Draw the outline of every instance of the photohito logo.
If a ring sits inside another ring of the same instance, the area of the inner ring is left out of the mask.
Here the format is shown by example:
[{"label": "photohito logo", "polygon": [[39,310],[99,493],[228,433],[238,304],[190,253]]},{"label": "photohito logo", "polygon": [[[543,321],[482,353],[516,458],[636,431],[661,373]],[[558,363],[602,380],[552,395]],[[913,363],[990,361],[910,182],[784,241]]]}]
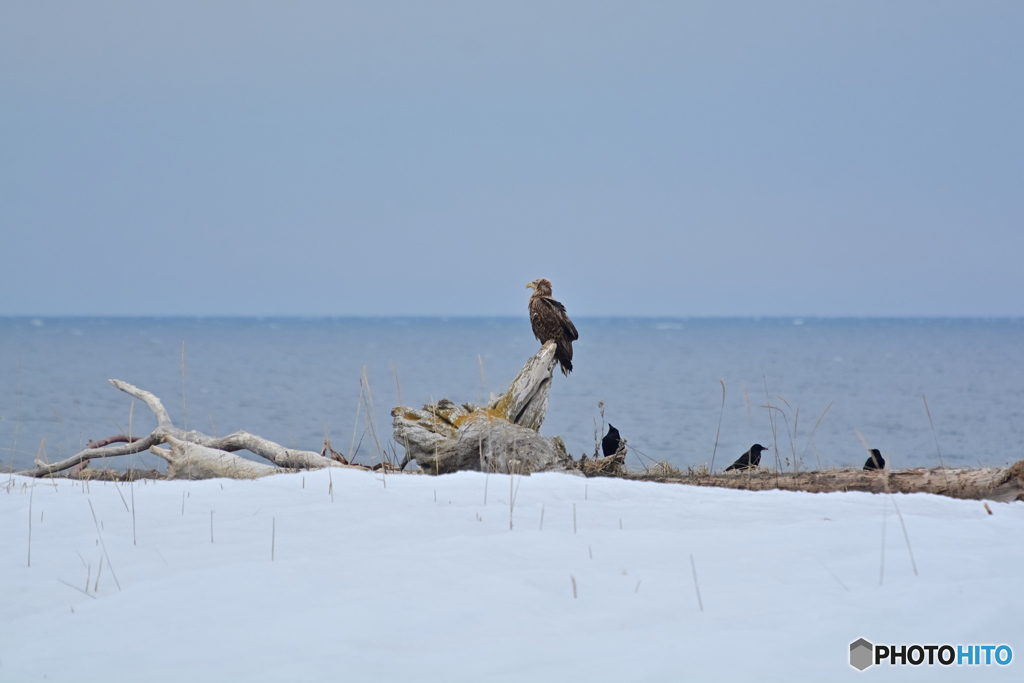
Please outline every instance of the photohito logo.
[{"label": "photohito logo", "polygon": [[891,666],[900,665],[918,666],[924,664],[931,666],[938,664],[944,666],[956,665],[983,666],[1007,666],[1012,660],[1013,654],[1010,646],[1004,644],[998,645],[899,645],[874,645],[862,637],[850,644],[849,664],[861,672],[872,666],[887,663]]}]

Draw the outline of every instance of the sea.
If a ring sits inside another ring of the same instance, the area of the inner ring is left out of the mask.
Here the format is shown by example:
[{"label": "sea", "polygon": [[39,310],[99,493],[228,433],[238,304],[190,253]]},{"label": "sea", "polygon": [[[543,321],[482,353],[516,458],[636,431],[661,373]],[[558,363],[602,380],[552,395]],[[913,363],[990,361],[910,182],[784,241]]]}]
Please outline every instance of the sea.
[{"label": "sea", "polygon": [[[761,463],[803,469],[862,466],[869,447],[878,448],[892,467],[999,466],[1024,458],[1024,319],[805,318],[578,318],[572,375],[555,374],[542,434],[561,436],[573,456],[593,455],[598,437],[612,424],[629,444],[628,466],[639,469],[664,460],[681,469],[726,466],[756,442],[769,447]],[[336,450],[365,463],[379,462],[382,453],[404,453],[392,439],[390,410],[398,404],[417,407],[441,399],[479,404],[505,389],[526,360],[540,348],[525,318],[196,318],[0,317],[0,467],[21,471],[37,459],[53,462],[77,453],[88,441],[119,433],[146,434],[156,426],[150,411],[110,385],[110,378],[125,380],[160,397],[176,425],[218,436],[245,429],[289,447],[319,451],[328,438]],[[110,467],[162,467],[155,455],[141,454],[107,462]]]}]

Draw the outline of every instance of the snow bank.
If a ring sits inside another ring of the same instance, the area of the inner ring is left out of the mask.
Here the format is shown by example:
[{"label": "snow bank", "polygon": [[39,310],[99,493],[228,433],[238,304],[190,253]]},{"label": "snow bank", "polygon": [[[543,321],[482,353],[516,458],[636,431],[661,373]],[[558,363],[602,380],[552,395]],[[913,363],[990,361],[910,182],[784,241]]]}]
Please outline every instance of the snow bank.
[{"label": "snow bank", "polygon": [[[860,677],[889,680],[1012,680],[1024,654],[1021,622],[1024,504],[992,504],[992,517],[980,503],[919,494],[897,497],[920,576],[915,576],[898,517],[887,497],[855,493],[747,492],[545,474],[515,480],[514,530],[509,530],[509,476],[464,473],[440,477],[376,475],[353,471],[320,471],[249,481],[154,482],[126,485],[14,479],[8,493],[0,492],[3,551],[0,555],[0,680],[97,681],[471,681],[854,680]],[[849,643],[862,636],[875,643],[1008,643],[1016,660],[1006,667],[875,667],[861,674],[847,664]],[[696,566],[703,611],[699,609],[690,557]],[[879,586],[884,524],[884,583]],[[31,568],[27,566],[31,502]]]}]

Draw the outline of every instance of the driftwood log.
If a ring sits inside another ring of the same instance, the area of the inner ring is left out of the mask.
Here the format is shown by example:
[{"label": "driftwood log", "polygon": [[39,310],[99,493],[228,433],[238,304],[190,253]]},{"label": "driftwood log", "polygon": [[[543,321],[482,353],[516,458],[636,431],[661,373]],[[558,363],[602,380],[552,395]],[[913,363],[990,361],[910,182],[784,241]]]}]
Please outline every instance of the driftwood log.
[{"label": "driftwood log", "polygon": [[548,342],[529,360],[503,395],[495,397],[483,408],[468,404],[458,405],[447,399],[424,405],[421,410],[400,406],[392,409],[394,441],[407,450],[403,466],[413,459],[428,474],[443,474],[463,470],[524,473],[571,469],[571,460],[560,437],[547,438],[538,433],[546,413],[555,362],[555,342]]},{"label": "driftwood log", "polygon": [[[25,476],[46,477],[71,469],[75,477],[81,477],[83,470],[91,460],[111,458],[148,451],[168,462],[166,478],[172,479],[235,478],[256,478],[281,472],[328,467],[344,467],[367,470],[371,468],[348,464],[316,452],[287,449],[274,442],[244,431],[239,431],[223,437],[212,437],[197,431],[185,431],[174,426],[159,397],[126,382],[111,379],[111,385],[146,404],[154,414],[158,423],[155,430],[143,438],[130,438],[122,434],[93,442],[85,450],[60,462],[49,464],[36,460],[34,469],[18,473]],[[246,450],[269,461],[270,465],[254,462],[232,454],[242,450]],[[165,443],[171,448],[157,448]]]},{"label": "driftwood log", "polygon": [[791,473],[779,473],[766,469],[708,475],[700,473],[678,473],[663,465],[660,473],[657,466],[647,473],[637,473],[636,478],[679,483],[698,486],[709,486],[748,490],[782,490],[816,492],[856,491],[876,493],[929,493],[962,499],[987,500],[1002,502],[1024,500],[1024,459],[1007,468],[993,468],[963,469],[949,468],[890,470],[871,471],[848,469]]}]

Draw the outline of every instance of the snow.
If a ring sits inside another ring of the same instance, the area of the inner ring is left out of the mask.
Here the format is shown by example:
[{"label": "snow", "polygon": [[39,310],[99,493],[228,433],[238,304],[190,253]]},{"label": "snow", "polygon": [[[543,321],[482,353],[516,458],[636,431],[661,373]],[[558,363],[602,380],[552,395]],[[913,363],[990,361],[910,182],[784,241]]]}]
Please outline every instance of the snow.
[{"label": "snow", "polygon": [[[274,476],[256,481],[149,482],[124,485],[15,478],[0,500],[4,544],[0,560],[0,680],[97,681],[477,681],[854,680],[865,676],[883,680],[1012,680],[1024,654],[1021,623],[1024,503],[1003,504],[960,501],[922,494],[896,496],[920,576],[915,576],[892,497],[855,493],[749,492],[547,474],[515,479],[514,529],[510,532],[508,475],[388,476],[345,469]],[[862,673],[848,666],[848,644],[860,637],[882,644],[1010,644],[1015,654],[1010,666],[876,666]],[[94,507],[107,554],[95,593],[96,574],[103,551],[89,504]],[[690,557],[696,566],[703,611],[699,608]],[[31,568],[27,566],[31,502]],[[884,583],[880,581],[884,523]]]}]

